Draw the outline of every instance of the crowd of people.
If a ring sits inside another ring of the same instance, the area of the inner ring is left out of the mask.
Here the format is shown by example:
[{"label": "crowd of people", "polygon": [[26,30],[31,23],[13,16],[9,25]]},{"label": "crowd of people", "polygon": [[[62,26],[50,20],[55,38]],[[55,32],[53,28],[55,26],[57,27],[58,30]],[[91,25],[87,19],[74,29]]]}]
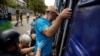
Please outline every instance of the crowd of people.
[{"label": "crowd of people", "polygon": [[[57,30],[59,27],[62,21],[66,19],[70,18],[71,14],[72,14],[71,9],[67,8],[62,11],[62,12],[58,14],[57,9],[57,7],[53,6],[48,6],[48,7],[45,12],[45,15],[41,17],[40,17],[36,20],[37,19],[33,19],[33,22],[31,24],[32,28],[31,26],[31,31],[30,35],[24,34],[20,36],[20,34],[16,31],[13,29],[6,30],[2,32],[0,32],[0,42],[1,40],[0,45],[0,56],[27,56],[25,55],[30,56],[52,56],[52,45],[53,37],[57,31]],[[28,15],[27,18],[29,18]],[[54,23],[51,22],[54,21]]]}]

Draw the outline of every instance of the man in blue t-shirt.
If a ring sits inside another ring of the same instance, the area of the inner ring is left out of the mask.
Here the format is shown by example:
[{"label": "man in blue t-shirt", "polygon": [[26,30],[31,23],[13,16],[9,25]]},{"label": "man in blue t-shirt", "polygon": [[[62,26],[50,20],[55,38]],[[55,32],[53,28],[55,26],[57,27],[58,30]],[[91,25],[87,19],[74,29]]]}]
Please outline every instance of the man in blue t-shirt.
[{"label": "man in blue t-shirt", "polygon": [[[36,21],[36,29],[35,27],[36,31],[36,45],[37,47],[37,42],[41,42],[43,40],[47,40],[47,42],[43,48],[41,50],[41,56],[52,56],[52,38],[53,40],[52,36],[56,33],[59,26],[63,20],[70,17],[71,15],[71,9],[65,8],[67,9],[64,9],[58,16],[57,9],[55,6],[48,6],[47,10],[46,8],[45,16],[40,18]],[[55,22],[53,24],[51,23],[55,18]]]}]

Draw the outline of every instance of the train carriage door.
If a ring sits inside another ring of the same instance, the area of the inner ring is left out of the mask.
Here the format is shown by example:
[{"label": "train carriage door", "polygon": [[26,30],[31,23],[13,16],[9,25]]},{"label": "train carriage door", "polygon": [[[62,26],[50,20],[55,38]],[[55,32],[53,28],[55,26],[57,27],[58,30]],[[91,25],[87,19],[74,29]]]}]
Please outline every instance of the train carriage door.
[{"label": "train carriage door", "polygon": [[68,38],[69,38],[67,43],[66,44],[67,48],[65,49],[64,56],[100,56],[100,43],[99,45],[100,41],[100,21],[99,23],[100,19],[100,0],[79,0],[78,4],[75,10],[75,13],[74,14],[72,23],[70,31]]}]

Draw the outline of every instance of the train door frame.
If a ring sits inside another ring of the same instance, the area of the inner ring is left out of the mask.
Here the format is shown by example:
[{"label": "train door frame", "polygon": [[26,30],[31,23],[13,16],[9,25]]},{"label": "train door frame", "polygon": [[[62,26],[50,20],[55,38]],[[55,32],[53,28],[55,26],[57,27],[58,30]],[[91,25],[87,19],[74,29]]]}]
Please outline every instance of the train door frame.
[{"label": "train door frame", "polygon": [[[68,41],[69,28],[70,28],[70,24],[72,20],[67,20],[62,22],[62,24],[60,26],[58,30],[58,31],[55,37],[56,56],[62,56],[62,53],[63,53],[62,51],[64,51],[65,48],[66,48],[65,45],[67,43],[65,42],[67,40]],[[70,8],[74,6],[72,4],[73,2],[68,0],[60,0],[60,3],[59,3],[60,5],[58,6],[60,8],[57,10],[62,11],[63,9],[67,7],[70,7]],[[65,25],[63,26],[64,30],[62,30],[62,25]],[[59,38],[61,38],[62,37],[62,39],[59,40]],[[68,4],[70,4],[69,6]],[[59,48],[60,50],[58,50]],[[69,2],[69,3],[66,2]],[[62,35],[61,32],[62,32]],[[78,0],[77,0],[78,1]],[[72,18],[72,17],[71,17]],[[63,34],[64,33],[64,34]],[[67,34],[66,33],[67,33]],[[60,51],[60,52],[59,51]],[[59,54],[58,54],[59,53]]]}]

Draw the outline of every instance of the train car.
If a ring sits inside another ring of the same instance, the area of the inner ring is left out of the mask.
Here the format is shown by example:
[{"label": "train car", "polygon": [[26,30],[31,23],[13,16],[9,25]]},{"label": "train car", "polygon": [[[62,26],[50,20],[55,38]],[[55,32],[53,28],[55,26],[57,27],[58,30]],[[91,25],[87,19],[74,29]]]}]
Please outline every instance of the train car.
[{"label": "train car", "polygon": [[62,23],[58,30],[57,34],[56,32],[55,41],[55,48],[56,54],[54,55],[59,56],[100,56],[100,43],[99,45],[100,41],[100,22],[99,24],[100,18],[100,0],[56,0],[57,3],[56,4],[57,8],[58,6],[59,12],[63,10],[62,9],[66,8],[67,7],[71,8],[73,13],[71,18],[70,20],[66,20],[63,22]]}]

